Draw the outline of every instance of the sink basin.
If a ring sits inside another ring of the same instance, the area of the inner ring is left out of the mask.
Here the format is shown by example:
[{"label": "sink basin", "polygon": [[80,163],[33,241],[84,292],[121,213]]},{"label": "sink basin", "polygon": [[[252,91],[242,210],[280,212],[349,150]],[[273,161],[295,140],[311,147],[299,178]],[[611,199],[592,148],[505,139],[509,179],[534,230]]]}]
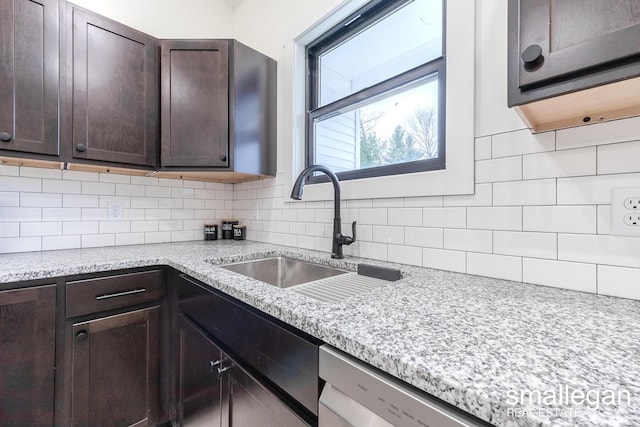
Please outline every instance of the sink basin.
[{"label": "sink basin", "polygon": [[285,288],[326,278],[347,273],[346,271],[309,262],[285,257],[274,257],[223,265],[220,267],[255,279],[278,287]]}]

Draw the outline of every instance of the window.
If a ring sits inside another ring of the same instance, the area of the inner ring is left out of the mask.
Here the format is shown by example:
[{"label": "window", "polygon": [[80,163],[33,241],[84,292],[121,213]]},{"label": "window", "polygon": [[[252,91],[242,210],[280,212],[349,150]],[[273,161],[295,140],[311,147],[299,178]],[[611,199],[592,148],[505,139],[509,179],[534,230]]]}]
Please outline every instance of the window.
[{"label": "window", "polygon": [[[307,77],[306,164],[322,164],[331,168],[344,180],[445,169],[445,96],[444,13],[443,0],[374,0],[348,17],[306,47]],[[325,176],[311,177],[310,182],[324,181]]]}]

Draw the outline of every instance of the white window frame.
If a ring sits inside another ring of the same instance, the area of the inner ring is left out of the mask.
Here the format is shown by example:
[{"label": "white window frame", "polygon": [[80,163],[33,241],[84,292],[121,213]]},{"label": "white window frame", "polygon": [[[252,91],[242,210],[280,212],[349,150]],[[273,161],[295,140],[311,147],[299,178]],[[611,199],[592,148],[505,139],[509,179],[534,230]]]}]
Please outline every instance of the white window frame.
[{"label": "white window frame", "polygon": [[[475,86],[475,1],[468,1],[446,7],[446,125],[446,168],[442,170],[341,181],[342,195],[343,200],[356,199],[409,197],[474,194],[474,140]],[[369,0],[349,0],[342,3],[293,40],[291,60],[293,86],[291,95],[292,131],[293,150],[290,161],[292,173],[284,181],[292,186],[298,174],[305,167],[305,83],[305,47],[348,16],[366,4]],[[331,183],[318,183],[305,186],[304,201],[330,200],[334,197]]]}]

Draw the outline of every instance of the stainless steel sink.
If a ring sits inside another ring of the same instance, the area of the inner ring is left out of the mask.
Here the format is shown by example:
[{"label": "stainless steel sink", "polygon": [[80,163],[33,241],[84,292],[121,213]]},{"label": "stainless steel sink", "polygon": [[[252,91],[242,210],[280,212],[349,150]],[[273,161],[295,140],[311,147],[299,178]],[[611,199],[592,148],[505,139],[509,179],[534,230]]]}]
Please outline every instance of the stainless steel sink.
[{"label": "stainless steel sink", "polygon": [[313,281],[338,275],[348,273],[347,271],[290,258],[284,257],[274,257],[223,265],[221,267],[226,269],[278,287],[285,288]]}]

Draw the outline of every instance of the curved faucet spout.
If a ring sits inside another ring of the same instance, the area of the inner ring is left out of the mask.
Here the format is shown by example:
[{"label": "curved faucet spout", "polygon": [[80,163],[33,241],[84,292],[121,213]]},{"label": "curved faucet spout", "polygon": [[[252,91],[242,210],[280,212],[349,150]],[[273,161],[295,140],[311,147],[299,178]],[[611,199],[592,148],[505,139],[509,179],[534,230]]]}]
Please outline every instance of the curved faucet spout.
[{"label": "curved faucet spout", "polygon": [[342,247],[344,245],[349,245],[355,241],[355,230],[356,222],[352,222],[353,237],[342,235],[341,230],[340,208],[341,194],[339,181],[335,173],[325,166],[321,165],[311,165],[304,169],[295,181],[290,197],[296,200],[301,200],[306,178],[314,172],[321,172],[328,176],[333,185],[334,193],[334,221],[332,245],[332,258],[340,259],[344,258]]}]

